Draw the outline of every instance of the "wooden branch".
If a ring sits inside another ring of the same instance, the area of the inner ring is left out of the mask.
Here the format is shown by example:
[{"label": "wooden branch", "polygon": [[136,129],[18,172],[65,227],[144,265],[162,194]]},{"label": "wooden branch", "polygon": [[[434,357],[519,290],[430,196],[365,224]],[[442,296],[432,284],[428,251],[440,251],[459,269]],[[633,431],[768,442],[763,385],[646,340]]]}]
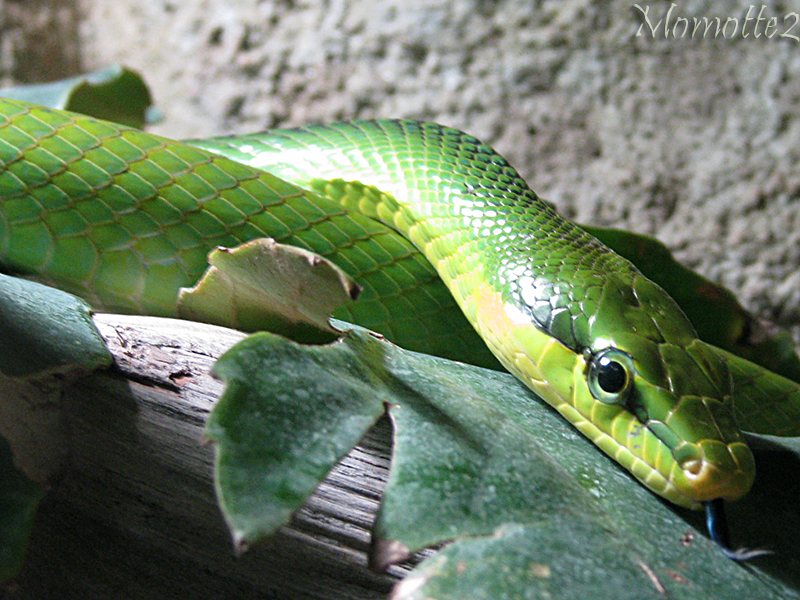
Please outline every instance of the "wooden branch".
[{"label": "wooden branch", "polygon": [[[222,352],[241,338],[243,334],[217,327],[167,319],[97,314],[96,321],[115,358],[116,368],[81,379],[65,388],[39,386],[12,397],[18,413],[30,412],[31,397],[45,389],[41,404],[48,407],[47,427],[36,436],[37,426],[23,427],[29,434],[13,440],[25,469],[51,487],[40,511],[25,570],[15,585],[15,598],[72,597],[114,599],[193,598],[384,599],[404,570],[396,567],[387,574],[375,574],[366,568],[369,532],[388,471],[390,427],[384,421],[374,428],[330,475],[292,522],[272,539],[237,558],[214,497],[212,477],[213,448],[201,443],[204,422],[223,385],[209,375],[209,368]],[[49,438],[51,449],[40,445]]]}]

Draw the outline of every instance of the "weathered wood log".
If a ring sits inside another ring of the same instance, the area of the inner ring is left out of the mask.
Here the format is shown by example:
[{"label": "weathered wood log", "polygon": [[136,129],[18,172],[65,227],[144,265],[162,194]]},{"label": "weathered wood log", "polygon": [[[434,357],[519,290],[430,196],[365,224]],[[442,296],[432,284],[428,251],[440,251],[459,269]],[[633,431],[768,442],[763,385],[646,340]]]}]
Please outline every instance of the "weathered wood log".
[{"label": "weathered wood log", "polygon": [[208,374],[214,360],[243,334],[208,325],[165,319],[98,314],[95,319],[115,358],[115,366],[65,386],[26,387],[5,381],[6,407],[0,417],[5,423],[15,406],[15,431],[6,431],[25,470],[50,488],[40,509],[25,570],[7,593],[14,598],[101,598],[105,599],[202,598],[363,599],[385,598],[404,569],[398,566],[385,574],[372,573],[366,566],[370,530],[388,471],[390,426],[380,422],[330,475],[292,522],[274,537],[237,558],[214,496],[212,476],[213,448],[202,442],[203,425],[223,385]]}]

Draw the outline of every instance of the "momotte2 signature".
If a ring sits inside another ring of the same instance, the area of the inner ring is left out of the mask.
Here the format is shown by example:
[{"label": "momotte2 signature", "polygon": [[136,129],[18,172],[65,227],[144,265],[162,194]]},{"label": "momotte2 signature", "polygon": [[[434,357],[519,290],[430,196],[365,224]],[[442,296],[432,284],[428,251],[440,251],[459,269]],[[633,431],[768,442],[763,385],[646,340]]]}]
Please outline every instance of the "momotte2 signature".
[{"label": "momotte2 signature", "polygon": [[800,15],[796,12],[789,12],[781,16],[765,15],[767,5],[762,5],[758,8],[751,4],[743,17],[714,17],[680,16],[675,13],[677,3],[671,3],[670,7],[660,15],[651,15],[649,5],[634,4],[633,8],[641,13],[643,20],[636,33],[636,37],[649,34],[654,39],[661,36],[665,39],[700,38],[719,38],[730,39],[738,36],[742,38],[785,38],[800,43],[799,31],[792,33],[800,20]]}]

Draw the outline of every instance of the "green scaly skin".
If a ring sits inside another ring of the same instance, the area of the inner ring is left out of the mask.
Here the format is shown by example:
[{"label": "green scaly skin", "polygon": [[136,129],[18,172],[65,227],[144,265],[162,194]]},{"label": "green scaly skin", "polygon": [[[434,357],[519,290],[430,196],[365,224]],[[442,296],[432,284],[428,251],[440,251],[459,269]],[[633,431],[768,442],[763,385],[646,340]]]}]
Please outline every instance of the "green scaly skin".
[{"label": "green scaly skin", "polygon": [[[419,349],[423,338],[443,334],[444,346],[469,344],[481,362],[482,351],[456,318],[447,317],[449,302],[414,248],[418,248],[435,268],[468,319],[500,362],[653,491],[680,505],[696,508],[705,500],[738,498],[749,490],[754,476],[753,459],[734,420],[728,361],[700,340],[674,301],[627,262],[541,202],[504,159],[472,137],[452,129],[406,121],[373,121],[275,132],[266,136],[185,144],[85,117],[0,99],[0,262],[5,270],[34,277],[72,291],[105,309],[173,315],[179,287],[193,285],[205,269],[207,250],[266,236],[305,247],[331,258],[367,287],[367,300],[379,313],[353,308],[351,318],[369,327],[396,327],[386,333],[399,343]],[[601,401],[586,376],[609,347],[629,355],[628,387]],[[407,315],[399,327],[385,325],[402,314]],[[390,230],[399,232],[412,243],[399,243]],[[228,153],[235,161],[212,153]]]}]

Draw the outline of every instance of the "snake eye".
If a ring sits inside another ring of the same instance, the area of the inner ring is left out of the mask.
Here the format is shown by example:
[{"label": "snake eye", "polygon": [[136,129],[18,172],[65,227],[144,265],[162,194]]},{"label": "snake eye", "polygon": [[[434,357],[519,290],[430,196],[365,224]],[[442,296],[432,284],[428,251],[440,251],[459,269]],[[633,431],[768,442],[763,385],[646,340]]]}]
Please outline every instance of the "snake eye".
[{"label": "snake eye", "polygon": [[595,399],[607,404],[624,404],[627,400],[627,393],[631,385],[634,371],[633,362],[631,356],[620,350],[613,348],[608,348],[593,355],[590,360],[588,371],[588,383],[589,389]]}]

